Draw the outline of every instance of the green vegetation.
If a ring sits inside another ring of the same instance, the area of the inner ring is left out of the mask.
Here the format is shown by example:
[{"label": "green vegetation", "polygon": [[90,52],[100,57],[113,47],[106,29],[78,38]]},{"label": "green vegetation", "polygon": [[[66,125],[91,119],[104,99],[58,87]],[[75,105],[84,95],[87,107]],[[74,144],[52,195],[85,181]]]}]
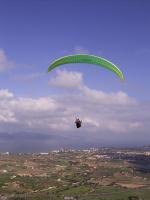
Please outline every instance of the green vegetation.
[{"label": "green vegetation", "polygon": [[150,194],[150,174],[136,169],[136,165],[131,163],[124,159],[117,160],[108,154],[107,158],[104,156],[98,156],[102,153],[99,151],[90,152],[80,151],[76,151],[72,152],[68,151],[69,152],[50,153],[47,155],[38,154],[24,155],[12,155],[0,157],[0,194],[6,197],[10,200],[64,200],[65,197],[69,197],[80,200],[129,200],[129,197],[139,197],[140,200],[149,200]]}]

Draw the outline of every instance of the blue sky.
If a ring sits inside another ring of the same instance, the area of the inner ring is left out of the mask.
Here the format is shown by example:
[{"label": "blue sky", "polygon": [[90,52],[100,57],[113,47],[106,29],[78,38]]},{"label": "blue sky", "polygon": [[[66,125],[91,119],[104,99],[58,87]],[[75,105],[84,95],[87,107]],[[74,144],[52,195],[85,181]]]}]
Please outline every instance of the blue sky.
[{"label": "blue sky", "polygon": [[[67,146],[69,142],[73,147],[80,146],[81,134],[85,141],[82,146],[93,145],[139,145],[142,140],[142,145],[147,144],[148,133],[149,127],[148,123],[150,118],[150,96],[149,89],[150,81],[149,77],[150,69],[150,63],[149,59],[150,53],[150,2],[147,0],[104,0],[75,0],[54,0],[50,1],[46,0],[30,0],[23,1],[15,0],[11,1],[7,0],[0,0],[0,82],[1,114],[0,118],[2,143],[2,150],[6,150],[8,145],[6,141],[9,141],[10,150],[21,150],[21,147],[16,148],[20,132],[24,133],[28,132],[24,149],[29,148],[27,144],[31,143],[31,150],[39,150],[39,145],[36,144],[36,138],[42,138],[40,151],[62,146]],[[46,73],[48,66],[54,59],[67,54],[74,54],[77,53],[89,53],[104,57],[119,66],[124,73],[126,81],[122,84],[113,73],[92,65],[80,65],[82,64],[62,66],[59,70],[55,70],[50,74]],[[71,124],[75,115],[81,115],[85,122],[84,127],[77,134],[73,125],[68,124],[67,119]],[[58,136],[52,140],[51,138],[45,146],[45,135],[51,136],[53,134]],[[65,127],[57,128],[59,122],[67,123]],[[119,113],[123,113],[121,116],[117,117],[115,122],[110,121]],[[104,105],[108,98],[110,101],[109,105]],[[73,109],[77,103],[80,109]],[[97,122],[94,124],[90,121],[92,118]],[[53,113],[47,116],[46,110]],[[113,104],[114,99],[120,106]],[[101,117],[107,113],[103,121]],[[99,115],[94,114],[99,109]],[[13,133],[14,138],[8,137]],[[91,137],[93,130],[95,135]],[[115,132],[123,132],[123,135]],[[108,133],[108,138],[104,133],[106,132]],[[92,132],[86,133],[87,129]],[[37,133],[37,126],[40,133]],[[88,105],[85,109],[83,105]],[[37,118],[37,122],[32,120]],[[7,137],[3,137],[5,132]],[[138,131],[139,136],[135,135]],[[66,77],[72,77],[71,80]],[[38,120],[42,123],[40,126]],[[103,107],[99,106],[100,102]],[[93,104],[97,105],[96,109]],[[125,132],[126,125],[128,127]],[[61,140],[60,138],[68,138]]]}]

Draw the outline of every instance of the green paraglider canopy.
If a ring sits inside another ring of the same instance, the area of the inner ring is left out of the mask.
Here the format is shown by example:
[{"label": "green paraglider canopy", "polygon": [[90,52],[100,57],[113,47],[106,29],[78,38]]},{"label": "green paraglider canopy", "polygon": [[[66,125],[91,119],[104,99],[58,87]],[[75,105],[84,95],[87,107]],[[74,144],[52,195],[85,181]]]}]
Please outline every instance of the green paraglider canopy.
[{"label": "green paraglider canopy", "polygon": [[54,60],[54,62],[49,66],[48,71],[49,72],[56,67],[60,66],[61,65],[73,63],[81,63],[94,64],[100,66],[101,66],[112,71],[122,80],[124,80],[124,76],[122,72],[116,65],[109,61],[105,59],[98,56],[85,54],[76,54],[74,55],[70,55],[62,57],[58,58],[60,59]]}]

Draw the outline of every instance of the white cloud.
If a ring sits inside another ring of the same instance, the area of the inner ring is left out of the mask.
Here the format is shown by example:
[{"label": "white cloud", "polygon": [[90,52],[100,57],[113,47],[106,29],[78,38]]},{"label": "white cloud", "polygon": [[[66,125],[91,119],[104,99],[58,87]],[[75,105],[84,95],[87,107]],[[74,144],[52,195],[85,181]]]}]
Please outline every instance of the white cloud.
[{"label": "white cloud", "polygon": [[136,103],[136,101],[135,99],[130,97],[125,93],[121,91],[120,91],[116,93],[105,93],[105,92],[92,89],[89,88],[84,84],[83,77],[82,73],[78,72],[63,70],[58,70],[56,73],[55,77],[51,78],[49,82],[51,84],[57,87],[69,88],[74,89],[74,88],[79,90],[80,91],[79,96],[86,101],[88,101],[99,104],[101,103],[104,104],[127,104]]},{"label": "white cloud", "polygon": [[108,93],[88,88],[83,82],[83,78],[81,73],[75,72],[65,71],[67,70],[61,71],[59,70],[54,78],[50,82],[57,87],[74,88],[78,89],[78,94],[73,95],[73,94],[61,98],[63,105],[67,108],[63,114],[67,114],[66,117],[70,116],[81,116],[83,120],[86,125],[88,131],[96,131],[100,130],[124,133],[137,130],[142,130],[144,126],[143,127],[144,122],[144,118],[147,118],[146,113],[143,116],[143,120],[140,119],[141,115],[136,113],[139,112],[139,103],[134,97],[129,97],[126,93],[121,91],[114,93]]},{"label": "white cloud", "polygon": [[20,97],[16,99],[16,104],[17,108],[18,108],[27,112],[30,112],[31,110],[35,112],[45,111],[49,110],[47,111],[55,111],[55,110],[57,107],[55,100],[49,97],[42,97],[37,99],[29,98],[24,98]]},{"label": "white cloud", "polygon": [[116,105],[120,104],[122,105],[134,103],[133,104],[137,103],[135,99],[130,97],[125,93],[121,91],[120,91],[116,93],[105,93],[105,92],[92,89],[91,89],[86,86],[82,86],[81,88],[80,86],[80,89],[85,96],[88,101],[88,98],[91,102],[99,104],[101,103],[104,104],[111,104],[109,105],[118,104]]},{"label": "white cloud", "polygon": [[0,49],[0,71],[3,71],[14,66],[14,63],[8,59],[6,55],[4,50],[1,48]]},{"label": "white cloud", "polygon": [[0,99],[1,101],[4,97],[4,99],[12,98],[14,96],[13,93],[9,92],[9,90],[7,89],[1,89],[0,92]]},{"label": "white cloud", "polygon": [[[140,136],[145,138],[149,139],[148,135],[150,127],[149,118],[150,120],[150,103],[146,103],[140,102],[121,91],[114,93],[108,93],[101,91],[88,88],[84,83],[82,74],[77,72],[69,72],[65,70],[63,71],[58,71],[55,78],[52,80],[54,85],[68,88],[68,84],[72,88],[77,87],[76,93],[68,93],[52,96],[46,96],[37,98],[16,96],[13,93],[6,89],[0,90],[0,134],[5,132],[14,134],[20,132],[32,132],[32,134],[40,133],[44,135],[48,133],[50,134],[55,133],[61,137],[70,138],[66,141],[79,142],[82,140],[83,143],[89,141],[98,142],[102,136],[103,139],[108,138],[114,140],[120,140],[123,144],[122,137],[128,140],[131,138],[138,138]],[[79,117],[83,120],[83,125],[81,129],[76,129],[74,123],[75,117]],[[68,73],[70,78],[68,78]]]},{"label": "white cloud", "polygon": [[1,123],[6,122],[4,123],[12,122],[10,123],[14,122],[17,122],[17,119],[15,117],[13,112],[7,109],[3,109],[0,114],[0,122],[3,122]]},{"label": "white cloud", "polygon": [[83,83],[83,78],[81,73],[77,72],[70,71],[64,70],[57,70],[56,74],[57,75],[48,82],[53,85],[58,87],[71,88],[79,88]]},{"label": "white cloud", "polygon": [[[121,92],[121,95],[117,93],[110,94],[99,91],[97,91],[98,95],[94,95],[96,91],[91,91],[88,87],[88,93],[84,93],[84,90],[79,90],[79,95],[69,95],[50,97],[31,98],[17,97],[12,93],[7,90],[0,90],[0,132],[5,130],[7,132],[9,127],[12,123],[16,126],[16,130],[22,130],[24,129],[37,131],[40,130],[45,131],[54,130],[59,132],[66,131],[74,131],[74,120],[76,116],[82,117],[83,122],[83,130],[86,135],[86,132],[90,132],[108,131],[120,133],[126,133],[134,131],[144,130],[148,130],[149,125],[150,111],[149,106],[145,106],[141,111],[142,104],[140,104],[136,101],[129,97],[124,93]],[[8,126],[5,125],[8,123]]]},{"label": "white cloud", "polygon": [[14,113],[10,108],[8,104],[12,101],[14,97],[13,93],[10,92],[6,89],[1,89],[0,92],[0,122],[6,122],[4,123],[11,122],[15,122],[17,121],[14,115]]},{"label": "white cloud", "polygon": [[[15,97],[12,93],[7,90],[6,91],[2,90],[1,92],[0,90],[0,111],[1,109],[0,116],[0,132],[4,131],[9,132],[10,128],[13,123],[13,129],[12,131],[18,130],[22,131],[29,130],[33,130],[38,131],[39,129],[40,128],[44,130],[48,130],[49,129],[49,125],[52,124],[56,124],[57,120],[55,121],[57,118],[55,113],[59,113],[59,108],[61,111],[61,105],[54,99],[50,97],[42,97],[37,99],[31,98]],[[53,123],[51,121],[52,118]],[[58,122],[57,125],[58,127]]]}]

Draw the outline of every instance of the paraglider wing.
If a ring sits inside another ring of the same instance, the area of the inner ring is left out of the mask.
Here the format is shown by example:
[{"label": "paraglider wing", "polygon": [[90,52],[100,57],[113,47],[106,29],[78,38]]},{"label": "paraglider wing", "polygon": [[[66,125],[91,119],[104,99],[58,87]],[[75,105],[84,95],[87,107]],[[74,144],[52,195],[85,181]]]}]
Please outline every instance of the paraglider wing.
[{"label": "paraglider wing", "polygon": [[103,67],[108,69],[112,71],[122,80],[124,80],[124,78],[123,74],[119,68],[115,65],[109,61],[105,59],[98,56],[91,55],[85,54],[76,54],[74,55],[70,55],[62,57],[56,60],[49,66],[48,71],[49,72],[56,67],[60,66],[61,65],[72,63],[81,63],[94,64],[99,66],[103,66]]}]

